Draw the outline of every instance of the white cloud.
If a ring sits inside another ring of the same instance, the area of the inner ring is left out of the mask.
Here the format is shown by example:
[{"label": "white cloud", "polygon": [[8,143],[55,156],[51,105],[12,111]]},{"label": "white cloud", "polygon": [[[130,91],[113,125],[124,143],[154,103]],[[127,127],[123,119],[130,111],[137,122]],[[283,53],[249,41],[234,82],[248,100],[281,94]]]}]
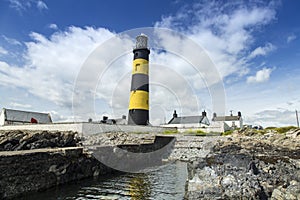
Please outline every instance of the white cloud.
[{"label": "white cloud", "polygon": [[297,38],[298,37],[294,34],[290,35],[287,37],[287,43],[289,43]]},{"label": "white cloud", "polygon": [[8,53],[8,51],[2,47],[0,45],[0,54],[7,55]]},{"label": "white cloud", "polygon": [[13,108],[31,108],[32,106],[33,105],[21,103],[15,102],[11,102],[9,105]]},{"label": "white cloud", "polygon": [[37,5],[36,5],[39,10],[48,9],[47,5],[42,1],[37,1]]},{"label": "white cloud", "polygon": [[21,42],[20,42],[17,40],[13,38],[5,37],[7,36],[3,35],[2,36],[6,42],[7,41],[9,44],[14,45],[20,45],[18,46],[22,45]]},{"label": "white cloud", "polygon": [[264,68],[262,69],[258,71],[257,71],[255,76],[249,76],[247,79],[247,83],[260,83],[268,81],[270,77],[271,73],[274,69],[270,68]]},{"label": "white cloud", "polygon": [[17,0],[9,0],[10,4],[10,7],[15,9],[19,11],[24,10],[26,7],[21,1]]},{"label": "white cloud", "polygon": [[[30,34],[32,41],[26,43],[27,49],[25,56],[26,62],[24,66],[11,66],[7,63],[1,61],[0,76],[0,85],[20,87],[25,89],[29,92],[41,98],[49,100],[59,105],[63,105],[70,107],[72,100],[72,96],[73,84],[82,64],[83,64],[88,55],[101,43],[113,35],[114,34],[105,29],[95,29],[87,27],[88,28],[83,29],[75,27],[70,27],[66,32],[57,32],[50,37],[49,39],[38,33],[34,32]],[[84,48],[81,47],[84,43]]]},{"label": "white cloud", "polygon": [[10,7],[15,9],[19,12],[22,13],[22,11],[25,11],[33,7],[32,6],[32,5],[36,5],[36,8],[40,10],[40,11],[48,9],[46,3],[40,0],[9,0],[10,4]]},{"label": "white cloud", "polygon": [[58,28],[59,27],[55,24],[53,23],[49,25],[49,28],[52,29],[57,30]]},{"label": "white cloud", "polygon": [[[162,48],[180,50],[175,56],[170,52],[160,52],[156,50],[151,51],[150,72],[151,107],[159,110],[158,114],[151,114],[153,122],[162,122],[163,117],[171,115],[174,109],[186,108],[179,113],[187,115],[191,114],[196,115],[203,106],[202,98],[206,98],[199,95],[206,88],[222,81],[219,77],[224,78],[230,75],[237,74],[243,77],[249,70],[249,59],[245,58],[246,53],[250,50],[254,40],[252,33],[255,29],[271,22],[275,17],[275,12],[273,8],[266,6],[237,6],[228,10],[228,4],[224,5],[217,2],[209,2],[202,5],[196,5],[190,10],[183,10],[176,15],[165,17],[154,26],[169,28],[180,31],[197,43],[189,43],[187,38],[166,34],[159,35]],[[116,38],[111,46],[104,49],[95,49],[101,44],[115,34],[108,30],[101,28],[96,29],[89,27],[84,28],[70,27],[65,31],[58,31],[48,37],[33,31],[30,35],[32,41],[26,43],[27,49],[25,53],[26,63],[22,66],[13,66],[4,62],[0,62],[0,85],[20,87],[36,96],[50,101],[67,109],[71,109],[74,84],[79,73],[82,86],[91,90],[78,91],[76,103],[88,103],[88,97],[93,97],[102,104],[97,108],[97,116],[105,112],[117,117],[127,113],[129,97],[132,55],[131,50],[133,43],[129,40]],[[110,63],[106,61],[115,52],[111,51],[129,52]],[[259,74],[254,78],[257,82],[267,78]],[[98,80],[96,91],[93,90],[92,84],[96,84],[90,80]],[[188,62],[196,63],[200,68],[199,72]],[[54,112],[57,119],[68,118]],[[199,45],[207,51],[194,51]],[[206,59],[206,53],[208,53],[214,64]],[[105,70],[98,78],[97,71]],[[83,63],[87,67],[87,71],[82,70]],[[93,51],[93,55],[88,61],[86,59]],[[82,108],[81,113],[90,111]],[[211,97],[208,90],[207,99]],[[193,19],[192,23],[185,22]]]},{"label": "white cloud", "polygon": [[253,50],[249,56],[249,58],[254,58],[258,56],[262,56],[266,55],[271,52],[275,50],[276,48],[273,44],[269,43],[266,44],[266,45],[262,47],[257,47],[254,51]]},{"label": "white cloud", "polygon": [[266,109],[268,110],[263,110],[254,114],[253,116],[249,116],[245,119],[248,124],[257,125],[263,125],[264,127],[265,128],[269,126],[281,127],[284,126],[290,126],[290,125],[294,126],[298,125],[296,123],[295,111],[294,111],[287,109]]},{"label": "white cloud", "polygon": [[254,30],[273,21],[276,13],[273,7],[268,5],[245,5],[242,3],[225,3],[216,1],[195,4],[192,8],[187,8],[176,15],[162,18],[162,21],[156,23],[156,27],[165,27],[174,29],[183,32],[203,47],[207,52],[215,64],[219,72],[223,78],[229,75],[236,74],[241,76],[246,74],[249,70],[250,63],[249,62],[251,58],[247,58],[247,50],[250,49],[254,42],[253,34]]}]

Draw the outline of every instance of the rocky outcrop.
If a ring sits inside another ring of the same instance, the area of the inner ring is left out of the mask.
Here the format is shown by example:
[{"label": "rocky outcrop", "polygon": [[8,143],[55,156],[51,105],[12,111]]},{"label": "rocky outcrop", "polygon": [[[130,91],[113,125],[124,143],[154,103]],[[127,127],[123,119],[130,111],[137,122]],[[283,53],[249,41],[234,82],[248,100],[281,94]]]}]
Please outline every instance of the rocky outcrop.
[{"label": "rocky outcrop", "polygon": [[43,131],[30,131],[14,130],[9,131],[0,131],[0,151],[12,151],[25,150],[45,148],[66,147],[76,147],[80,140],[76,133],[69,131],[61,132],[55,131],[57,132]]},{"label": "rocky outcrop", "polygon": [[150,166],[162,164],[162,158],[167,158],[171,150],[174,141],[174,137],[157,137],[153,134],[127,134],[109,133],[89,136],[83,139],[83,147],[75,132],[60,132],[38,131],[33,132],[23,131],[6,131],[0,133],[0,199],[14,197],[30,192],[43,190],[54,186],[89,177],[102,175],[108,173],[116,173],[121,171],[130,172],[135,172]]},{"label": "rocky outcrop", "polygon": [[84,153],[82,147],[70,147],[68,148],[41,149],[18,151],[4,151],[0,152],[0,199],[4,199],[23,195],[27,192],[40,191],[54,186],[81,179],[100,175],[115,172],[115,171],[101,163],[88,153]]},{"label": "rocky outcrop", "polygon": [[264,135],[247,137],[237,134],[231,137],[227,137],[223,140],[217,141],[208,154],[189,163],[189,180],[187,184],[188,189],[187,194],[187,199],[272,199],[276,200],[283,199],[300,199],[299,182],[300,184],[300,130],[296,130],[285,134],[279,134],[269,133]]},{"label": "rocky outcrop", "polygon": [[62,132],[38,131],[30,131],[15,130],[11,131],[0,131],[0,199],[4,199],[18,196],[28,192],[43,190],[54,186],[81,179],[100,175],[108,173],[116,172],[116,170],[106,166],[89,153],[85,151],[81,145],[80,140],[77,136],[77,133],[69,131]]}]

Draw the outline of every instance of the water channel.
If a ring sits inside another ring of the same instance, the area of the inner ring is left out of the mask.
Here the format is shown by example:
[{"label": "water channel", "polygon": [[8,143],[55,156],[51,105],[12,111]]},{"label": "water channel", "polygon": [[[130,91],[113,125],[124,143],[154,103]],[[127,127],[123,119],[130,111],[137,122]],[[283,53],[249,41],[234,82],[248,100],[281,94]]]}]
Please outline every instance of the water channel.
[{"label": "water channel", "polygon": [[125,200],[129,199],[134,200],[151,199],[155,200],[180,199],[184,199],[185,189],[185,185],[187,178],[187,168],[185,163],[177,161],[160,167],[156,170],[152,170],[141,173],[122,174],[118,175],[87,179],[49,189],[45,191],[29,194],[25,196],[26,199],[41,200],[49,200],[58,199],[56,200],[69,199],[81,200],[88,199],[118,199]]}]

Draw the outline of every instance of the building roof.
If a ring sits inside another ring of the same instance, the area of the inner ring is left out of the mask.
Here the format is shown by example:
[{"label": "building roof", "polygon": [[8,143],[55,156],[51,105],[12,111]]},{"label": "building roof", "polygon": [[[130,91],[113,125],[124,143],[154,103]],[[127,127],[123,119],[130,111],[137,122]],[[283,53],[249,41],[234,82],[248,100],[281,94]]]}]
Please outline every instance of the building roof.
[{"label": "building roof", "polygon": [[184,116],[182,117],[175,117],[174,119],[174,117],[167,123],[170,124],[186,124],[201,123],[210,125],[209,124],[208,120],[205,120],[208,118],[204,116]]},{"label": "building roof", "polygon": [[38,123],[51,123],[52,121],[49,113],[41,113],[37,112],[25,111],[9,109],[4,108],[1,114],[4,114],[5,116],[5,120],[8,121],[26,123],[30,123],[32,118],[36,119]]},{"label": "building roof", "polygon": [[241,117],[239,116],[217,116],[213,118],[212,121],[239,121]]}]

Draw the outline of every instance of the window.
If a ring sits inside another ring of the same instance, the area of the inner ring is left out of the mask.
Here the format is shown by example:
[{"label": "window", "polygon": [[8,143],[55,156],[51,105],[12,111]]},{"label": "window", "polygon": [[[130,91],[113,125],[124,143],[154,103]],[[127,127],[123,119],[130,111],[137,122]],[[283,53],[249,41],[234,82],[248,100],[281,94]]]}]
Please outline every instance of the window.
[{"label": "window", "polygon": [[137,71],[138,67],[139,66],[141,65],[139,63],[135,65],[135,71]]}]

